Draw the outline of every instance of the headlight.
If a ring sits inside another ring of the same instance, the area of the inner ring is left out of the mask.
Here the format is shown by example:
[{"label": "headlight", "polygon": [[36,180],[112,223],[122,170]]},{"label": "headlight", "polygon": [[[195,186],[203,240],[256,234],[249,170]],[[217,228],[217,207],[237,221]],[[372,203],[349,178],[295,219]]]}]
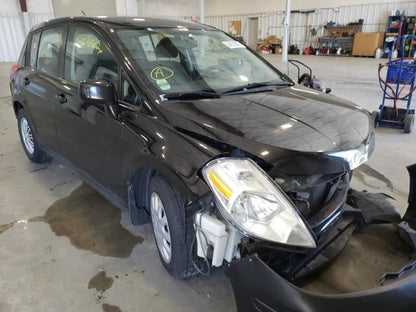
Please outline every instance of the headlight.
[{"label": "headlight", "polygon": [[317,247],[314,238],[298,213],[294,205],[282,190],[268,176],[265,172],[250,159],[228,158],[221,158],[208,163],[202,170],[203,175],[216,197],[219,209],[225,219],[243,233],[248,236],[273,242],[305,247]]}]

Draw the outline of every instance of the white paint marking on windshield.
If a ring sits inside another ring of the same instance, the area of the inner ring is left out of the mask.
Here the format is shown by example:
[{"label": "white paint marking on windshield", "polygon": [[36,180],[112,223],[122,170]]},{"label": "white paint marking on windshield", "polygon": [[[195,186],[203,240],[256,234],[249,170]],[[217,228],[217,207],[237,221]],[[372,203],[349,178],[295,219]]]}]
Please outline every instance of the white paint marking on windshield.
[{"label": "white paint marking on windshield", "polygon": [[241,48],[245,48],[245,46],[239,42],[237,41],[223,41],[222,44],[223,44],[229,48],[232,49]]}]

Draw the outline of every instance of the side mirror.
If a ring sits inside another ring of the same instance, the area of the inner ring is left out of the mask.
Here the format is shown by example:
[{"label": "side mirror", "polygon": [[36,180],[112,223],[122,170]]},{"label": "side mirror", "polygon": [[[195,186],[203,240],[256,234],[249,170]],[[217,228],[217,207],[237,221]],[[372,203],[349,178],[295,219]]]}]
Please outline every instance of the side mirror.
[{"label": "side mirror", "polygon": [[83,103],[87,103],[99,105],[106,105],[111,107],[115,106],[117,101],[116,92],[114,84],[108,81],[104,80],[86,80],[80,82],[79,87],[79,95]]}]

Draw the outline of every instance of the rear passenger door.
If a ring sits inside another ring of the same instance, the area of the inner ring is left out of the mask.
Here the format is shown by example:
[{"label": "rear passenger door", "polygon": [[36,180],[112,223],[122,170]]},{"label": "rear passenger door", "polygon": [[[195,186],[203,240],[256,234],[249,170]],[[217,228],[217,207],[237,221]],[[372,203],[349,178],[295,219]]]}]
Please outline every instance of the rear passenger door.
[{"label": "rear passenger door", "polygon": [[37,139],[41,145],[47,146],[56,151],[59,149],[57,140],[54,116],[53,104],[55,95],[60,86],[59,70],[60,54],[62,47],[64,28],[63,26],[56,26],[33,33],[31,39],[29,55],[25,69],[22,73],[23,77],[22,84],[23,95],[26,102],[25,106],[33,124]]},{"label": "rear passenger door", "polygon": [[75,24],[69,27],[64,54],[64,64],[63,78],[60,90],[57,94],[59,100],[55,102],[57,129],[62,155],[74,165],[88,175],[92,177],[102,185],[121,196],[124,189],[120,181],[121,159],[121,134],[122,128],[121,124],[104,105],[96,105],[89,103],[83,103],[80,99],[78,90],[79,82],[88,79],[104,79],[113,83],[117,86],[119,85],[119,66],[110,50],[100,35],[91,27],[81,24]]}]

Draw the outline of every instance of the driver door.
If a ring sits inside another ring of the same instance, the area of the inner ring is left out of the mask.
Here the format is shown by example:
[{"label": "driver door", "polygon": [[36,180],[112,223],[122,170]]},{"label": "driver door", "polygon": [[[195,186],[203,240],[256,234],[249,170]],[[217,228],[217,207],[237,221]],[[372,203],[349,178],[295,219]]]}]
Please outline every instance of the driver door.
[{"label": "driver door", "polygon": [[57,131],[62,155],[85,174],[120,196],[123,195],[124,190],[121,180],[121,141],[122,125],[104,105],[97,105],[82,102],[79,96],[78,89],[79,82],[88,79],[104,79],[114,83],[117,88],[119,84],[119,66],[109,48],[96,31],[89,27],[82,25],[74,25],[69,28],[64,56],[64,66],[62,86],[58,93],[55,100]]}]

